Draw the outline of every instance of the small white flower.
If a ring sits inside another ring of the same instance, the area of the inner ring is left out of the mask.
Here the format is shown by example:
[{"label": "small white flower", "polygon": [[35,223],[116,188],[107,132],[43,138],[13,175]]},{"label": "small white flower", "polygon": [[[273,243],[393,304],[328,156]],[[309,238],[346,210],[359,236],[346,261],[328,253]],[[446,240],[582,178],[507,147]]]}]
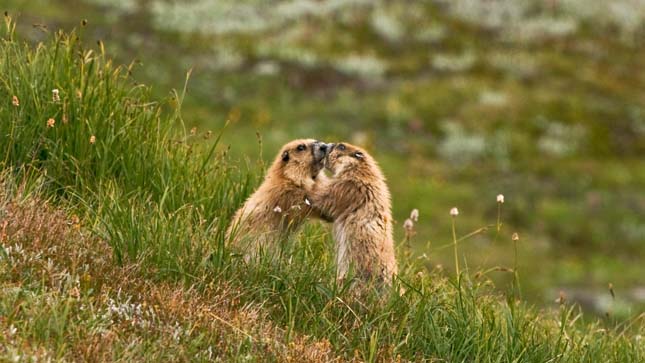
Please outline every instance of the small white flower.
[{"label": "small white flower", "polygon": [[309,198],[305,198],[305,204],[309,206],[311,206],[311,202],[307,199]]},{"label": "small white flower", "polygon": [[450,211],[450,215],[454,217],[459,215],[459,212],[457,208],[455,207],[453,207]]},{"label": "small white flower", "polygon": [[498,194],[496,199],[498,203],[499,203],[503,204],[504,202],[504,195],[502,194]]},{"label": "small white flower", "polygon": [[53,89],[52,92],[52,98],[54,102],[59,102],[60,100],[59,90],[57,89]]},{"label": "small white flower", "polygon": [[411,219],[407,219],[404,221],[403,228],[408,231],[413,229],[414,228],[414,224],[412,220]]},{"label": "small white flower", "polygon": [[518,241],[520,239],[518,233],[516,232],[512,234],[512,240],[514,241]]},{"label": "small white flower", "polygon": [[282,209],[278,206],[277,206],[272,210],[276,213],[281,213],[282,211]]},{"label": "small white flower", "polygon": [[411,211],[410,218],[411,220],[418,223],[419,211],[418,209],[414,209]]}]

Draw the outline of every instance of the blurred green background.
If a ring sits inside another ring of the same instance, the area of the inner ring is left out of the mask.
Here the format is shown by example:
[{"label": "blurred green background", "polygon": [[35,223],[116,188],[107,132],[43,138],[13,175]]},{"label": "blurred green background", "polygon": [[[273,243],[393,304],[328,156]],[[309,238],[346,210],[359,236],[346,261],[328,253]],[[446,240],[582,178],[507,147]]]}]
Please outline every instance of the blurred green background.
[{"label": "blurred green background", "polygon": [[[3,0],[3,8],[18,19],[20,37],[36,43],[59,29],[79,29],[88,45],[100,41],[117,63],[133,63],[133,79],[151,85],[159,97],[167,97],[172,88],[182,89],[189,68],[192,72],[182,110],[187,128],[197,127],[197,132],[219,131],[228,119],[231,123],[222,138],[243,169],[260,158],[271,159],[279,146],[294,137],[311,137],[329,141],[344,140],[365,146],[380,163],[391,185],[397,241],[404,241],[403,222],[415,207],[420,211],[410,257],[431,268],[452,269],[450,207],[458,206],[457,229],[459,236],[497,221],[496,194],[503,193],[506,201],[501,210],[502,230],[497,238],[494,227],[463,242],[459,249],[471,272],[514,265],[511,233],[519,232],[519,268],[524,296],[538,305],[550,306],[561,292],[595,313],[627,317],[645,311],[645,2],[641,0],[428,0],[424,1],[310,0],[275,1],[65,0]],[[512,276],[498,270],[486,274],[503,290]],[[613,302],[607,288],[611,282],[617,295]]]}]

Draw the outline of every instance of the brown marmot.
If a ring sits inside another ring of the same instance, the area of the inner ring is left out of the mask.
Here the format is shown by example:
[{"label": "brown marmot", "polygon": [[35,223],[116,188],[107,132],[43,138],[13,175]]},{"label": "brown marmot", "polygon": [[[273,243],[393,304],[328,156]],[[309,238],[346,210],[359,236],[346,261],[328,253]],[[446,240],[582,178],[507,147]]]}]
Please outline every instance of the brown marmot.
[{"label": "brown marmot", "polygon": [[391,204],[390,195],[384,176],[374,159],[366,152],[360,148],[346,143],[340,143],[335,145],[331,145],[326,158],[325,166],[334,175],[319,186],[320,190],[312,194],[311,198],[315,208],[319,208],[321,214],[334,221],[333,230],[336,246],[337,276],[339,280],[344,279],[351,267],[357,276],[364,279],[372,279],[390,284],[393,276],[397,273],[397,269],[392,232]]},{"label": "brown marmot", "polygon": [[279,240],[286,237],[300,227],[307,217],[320,217],[312,207],[307,195],[311,193],[317,183],[326,176],[320,172],[323,168],[328,144],[311,139],[302,139],[292,141],[283,146],[272,164],[269,168],[263,182],[235,214],[227,231],[227,241],[237,248],[242,248],[247,261],[259,251],[260,247],[266,253],[275,253],[280,250],[274,244]]}]

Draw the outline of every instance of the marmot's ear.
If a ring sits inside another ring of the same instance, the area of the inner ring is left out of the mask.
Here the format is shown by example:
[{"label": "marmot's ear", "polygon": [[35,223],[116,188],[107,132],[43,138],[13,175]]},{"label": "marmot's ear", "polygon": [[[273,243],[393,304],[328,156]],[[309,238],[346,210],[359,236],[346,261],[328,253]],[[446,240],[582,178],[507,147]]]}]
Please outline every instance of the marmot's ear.
[{"label": "marmot's ear", "polygon": [[356,157],[358,159],[362,159],[364,158],[364,154],[361,152],[356,152],[354,153],[354,157]]},{"label": "marmot's ear", "polygon": [[288,151],[284,151],[282,155],[282,161],[284,162],[288,162],[289,160],[289,153]]}]

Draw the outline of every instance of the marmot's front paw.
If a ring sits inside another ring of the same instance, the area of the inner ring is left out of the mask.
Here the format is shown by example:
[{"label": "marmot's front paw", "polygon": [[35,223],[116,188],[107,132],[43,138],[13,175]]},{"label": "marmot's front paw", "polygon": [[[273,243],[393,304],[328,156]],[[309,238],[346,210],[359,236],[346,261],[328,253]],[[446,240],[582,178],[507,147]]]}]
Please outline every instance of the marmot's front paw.
[{"label": "marmot's front paw", "polygon": [[312,208],[315,213],[315,215],[322,220],[326,222],[333,223],[334,221],[333,217],[322,212],[308,197],[309,196],[305,196],[304,201],[305,204],[311,208]]}]

